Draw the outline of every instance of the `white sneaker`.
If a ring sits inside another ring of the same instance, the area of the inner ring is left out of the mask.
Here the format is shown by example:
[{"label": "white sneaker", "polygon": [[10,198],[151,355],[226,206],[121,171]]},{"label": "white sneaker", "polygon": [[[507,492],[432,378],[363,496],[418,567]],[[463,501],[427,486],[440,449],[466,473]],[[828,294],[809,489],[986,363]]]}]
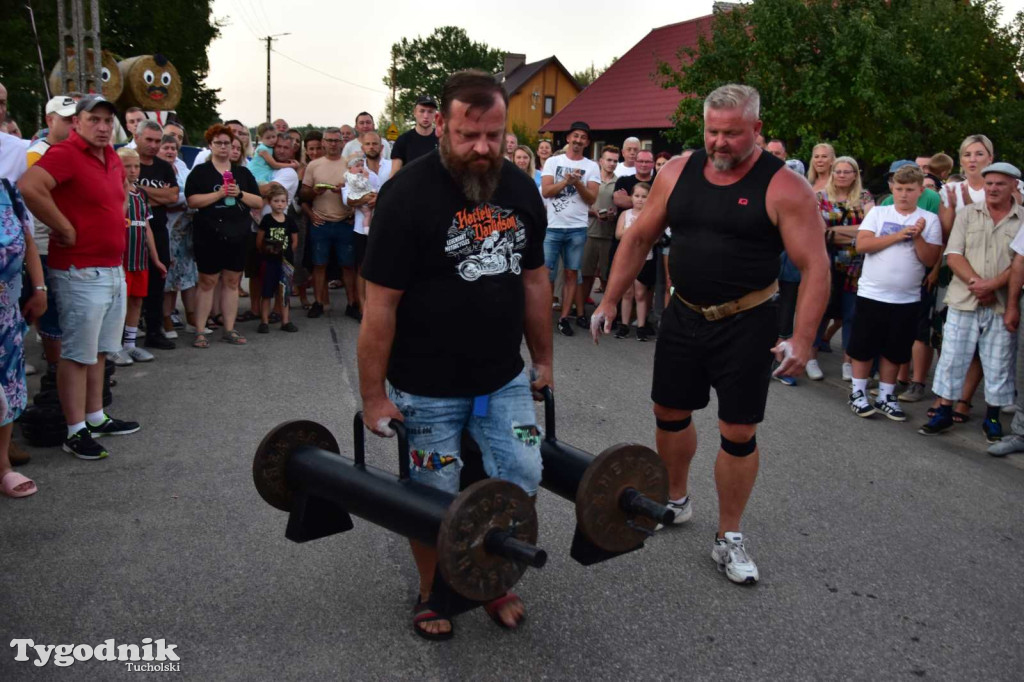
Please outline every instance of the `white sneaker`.
[{"label": "white sneaker", "polygon": [[115,353],[108,353],[107,358],[110,361],[116,366],[121,367],[133,365],[134,362],[127,349],[123,348]]},{"label": "white sneaker", "polygon": [[852,381],[852,363],[842,363],[842,381]]},{"label": "white sneaker", "polygon": [[[185,323],[184,332],[193,334],[197,333],[196,327],[193,325]],[[206,335],[212,334],[212,330],[204,327],[204,328],[200,333]]]},{"label": "white sneaker", "polygon": [[724,539],[716,538],[712,551],[711,556],[717,564],[720,571],[724,572],[729,580],[737,584],[755,584],[759,579],[759,573],[756,565],[745,549],[743,535],[737,532],[726,532]]},{"label": "white sneaker", "polygon": [[1018,410],[1016,404],[1009,404],[1011,405],[1006,405],[1001,408],[1000,412],[1003,414],[1015,414]]},{"label": "white sneaker", "polygon": [[[691,500],[688,496],[687,499],[683,504],[679,505],[669,501],[666,505],[675,515],[672,521],[672,525],[678,525],[686,523],[692,519],[693,513]],[[660,523],[656,525],[655,530],[660,530],[665,526]]]},{"label": "white sneaker", "polygon": [[173,330],[169,330],[171,331],[166,330],[162,330],[162,333],[165,338],[173,340],[178,338],[177,331]]},{"label": "white sneaker", "polygon": [[131,359],[137,362],[148,362],[154,360],[154,355],[143,348],[135,346],[124,350],[127,352]]},{"label": "white sneaker", "polygon": [[25,372],[26,376],[31,376],[36,374],[37,370],[35,366],[26,362],[25,367]]},{"label": "white sneaker", "polygon": [[815,359],[811,359],[806,363],[805,370],[808,378],[814,381],[818,381],[822,380],[824,376],[817,360]]}]

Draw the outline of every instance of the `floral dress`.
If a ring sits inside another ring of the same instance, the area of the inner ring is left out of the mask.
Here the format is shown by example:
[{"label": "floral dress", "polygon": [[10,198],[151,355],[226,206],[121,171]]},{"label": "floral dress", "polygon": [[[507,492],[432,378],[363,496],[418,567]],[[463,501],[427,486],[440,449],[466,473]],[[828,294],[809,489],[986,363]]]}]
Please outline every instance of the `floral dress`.
[{"label": "floral dress", "polygon": [[22,287],[22,269],[26,248],[25,233],[32,228],[31,220],[20,195],[15,187],[4,179],[0,185],[0,381],[7,407],[0,421],[0,426],[5,426],[18,418],[27,405],[27,395],[23,341],[26,326],[22,317],[19,303]]},{"label": "floral dress", "polygon": [[[855,242],[848,245],[835,246],[829,245],[833,272],[833,284],[840,291],[856,293],[857,285],[863,266],[863,255],[857,253]],[[828,228],[857,226],[862,223],[865,215],[864,205],[873,202],[871,194],[866,191],[862,191],[859,208],[852,208],[848,201],[830,201],[826,192],[817,193],[819,208]]]},{"label": "floral dress", "polygon": [[[198,281],[198,273],[193,251],[192,224],[193,211],[186,207],[167,210],[168,223],[170,263],[166,265],[168,269],[165,284],[165,292],[184,291],[196,286]],[[177,178],[179,189],[179,200],[184,203],[184,193],[185,179],[180,172]]]}]

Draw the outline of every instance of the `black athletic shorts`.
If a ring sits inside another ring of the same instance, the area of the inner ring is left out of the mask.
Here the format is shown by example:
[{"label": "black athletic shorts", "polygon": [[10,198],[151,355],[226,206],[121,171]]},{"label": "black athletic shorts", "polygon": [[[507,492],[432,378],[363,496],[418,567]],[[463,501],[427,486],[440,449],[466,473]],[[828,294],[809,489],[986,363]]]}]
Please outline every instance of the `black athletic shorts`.
[{"label": "black athletic shorts", "polygon": [[194,231],[194,255],[199,273],[210,275],[218,274],[224,270],[241,273],[244,268],[246,257],[246,247],[247,235],[243,234],[222,238],[214,231],[210,229],[200,229]]},{"label": "black athletic shorts", "polygon": [[690,411],[702,409],[709,403],[711,387],[715,389],[718,400],[718,418],[725,422],[735,424],[755,424],[763,421],[773,359],[770,349],[776,344],[778,330],[778,305],[775,299],[720,321],[708,321],[700,314],[691,310],[673,296],[669,307],[663,312],[655,352],[652,400],[663,407]]},{"label": "black athletic shorts", "polygon": [[657,259],[652,259],[646,261],[636,278],[639,282],[650,289],[654,287],[656,283],[657,267]]},{"label": "black athletic shorts", "polygon": [[917,302],[902,304],[886,303],[858,296],[852,330],[847,352],[851,358],[861,361],[871,361],[881,356],[895,364],[902,364],[910,361],[912,357],[912,349],[916,334],[921,304]]}]

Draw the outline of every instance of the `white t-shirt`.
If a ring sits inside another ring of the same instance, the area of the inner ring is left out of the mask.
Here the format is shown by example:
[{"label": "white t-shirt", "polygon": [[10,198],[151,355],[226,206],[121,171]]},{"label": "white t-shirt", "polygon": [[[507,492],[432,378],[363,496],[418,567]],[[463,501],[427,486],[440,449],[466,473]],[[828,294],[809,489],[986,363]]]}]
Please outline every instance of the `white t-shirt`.
[{"label": "white t-shirt", "polygon": [[1017,234],[1010,244],[1010,248],[1016,253],[1024,256],[1024,227]]},{"label": "white t-shirt", "polygon": [[[955,209],[958,214],[965,207],[961,185],[967,184],[969,194],[973,203],[981,203],[985,201],[985,194],[984,187],[976,190],[965,182],[954,182],[945,184],[939,193],[944,206],[949,207],[948,188],[953,188],[956,199],[956,205]],[[1024,182],[1018,181],[1018,191],[1024,192]]]},{"label": "white t-shirt", "polygon": [[[631,208],[624,213],[624,221],[623,230],[624,232],[632,226],[639,214],[633,209]],[[654,250],[652,249],[647,255],[645,259],[647,261],[653,260],[654,254]]]},{"label": "white t-shirt", "polygon": [[[858,295],[877,301],[896,304],[920,302],[920,288],[927,267],[918,259],[912,239],[888,246],[883,250],[865,255],[862,273],[858,283]],[[893,205],[875,207],[868,213],[859,227],[859,231],[870,231],[876,236],[886,236],[901,231],[921,218],[925,218],[924,239],[929,244],[942,246],[942,234],[938,215],[917,207],[910,215],[901,215]]]},{"label": "white t-shirt", "polygon": [[619,162],[614,172],[616,177],[630,176],[635,175],[636,171],[636,167],[626,167],[623,162]]},{"label": "white t-shirt", "polygon": [[16,137],[7,133],[0,132],[0,178],[6,179],[13,184],[17,182],[27,169],[27,162],[26,155],[32,141]]},{"label": "white t-shirt", "polygon": [[[362,150],[358,136],[347,143],[343,149],[342,153],[342,157],[346,159],[353,154]],[[391,143],[382,136],[380,136],[381,148],[381,158],[391,160]]]},{"label": "white t-shirt", "polygon": [[[299,178],[297,173],[293,168],[287,167],[275,170],[272,176],[271,181],[282,185],[288,193],[288,204],[292,203],[299,188]],[[265,203],[261,211],[261,218],[272,212],[269,203]]]},{"label": "white t-shirt", "polygon": [[[588,224],[588,206],[580,197],[574,186],[566,186],[557,196],[549,197],[546,204],[548,220],[548,229],[561,229],[586,228]],[[585,158],[571,160],[564,154],[550,157],[543,167],[542,176],[552,177],[555,184],[561,181],[568,169],[582,169],[581,181],[585,184],[594,183],[599,187],[601,178],[599,166],[592,160]]]}]

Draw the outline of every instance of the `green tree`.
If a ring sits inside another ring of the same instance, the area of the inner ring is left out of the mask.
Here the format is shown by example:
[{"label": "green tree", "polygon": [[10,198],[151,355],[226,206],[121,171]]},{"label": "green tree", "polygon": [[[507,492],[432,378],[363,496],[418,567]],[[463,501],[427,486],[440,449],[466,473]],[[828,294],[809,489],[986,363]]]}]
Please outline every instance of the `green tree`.
[{"label": "green tree", "polygon": [[391,52],[394,69],[382,80],[388,88],[395,87],[397,96],[394,119],[411,121],[415,100],[422,95],[430,95],[439,103],[445,81],[454,72],[466,69],[479,69],[489,73],[498,73],[503,67],[504,51],[470,39],[463,28],[452,26],[441,26],[426,38],[418,37],[410,41],[407,37],[392,45]]},{"label": "green tree", "polygon": [[893,0],[884,4],[874,0],[762,0],[715,16],[711,35],[693,48],[683,48],[678,65],[660,64],[664,88],[675,88],[684,94],[674,118],[673,138],[695,147],[701,145],[702,97],[726,82],[744,82],[760,90],[765,136],[785,139],[791,154],[807,157],[816,141],[831,140],[839,154],[851,155],[870,165],[888,164],[891,160],[944,150],[954,154],[966,134],[985,133],[995,140],[1000,156],[1020,159],[1024,153],[1024,139],[1017,134],[1024,122],[1024,102],[1020,77],[1024,70],[1024,12],[1016,16],[1009,30],[999,26],[997,0]]},{"label": "green tree", "polygon": [[[218,92],[203,85],[209,69],[207,47],[219,34],[219,25],[212,15],[212,0],[165,0],[159,3],[102,2],[100,6],[100,40],[102,48],[122,57],[144,54],[162,53],[172,62],[182,77],[183,97],[176,111],[194,138],[199,132],[217,119]],[[39,124],[46,97],[28,13],[21,1],[3,9],[0,27],[0,81],[8,88],[11,115],[22,122],[30,121],[32,125],[23,125],[23,132],[29,136]],[[58,29],[55,2],[35,0],[32,4],[47,76],[58,59]]]},{"label": "green tree", "polygon": [[613,57],[607,66],[600,68],[594,66],[593,61],[590,66],[580,71],[573,73],[573,76],[582,88],[586,88],[605,72],[613,64],[617,61],[617,57]]}]

